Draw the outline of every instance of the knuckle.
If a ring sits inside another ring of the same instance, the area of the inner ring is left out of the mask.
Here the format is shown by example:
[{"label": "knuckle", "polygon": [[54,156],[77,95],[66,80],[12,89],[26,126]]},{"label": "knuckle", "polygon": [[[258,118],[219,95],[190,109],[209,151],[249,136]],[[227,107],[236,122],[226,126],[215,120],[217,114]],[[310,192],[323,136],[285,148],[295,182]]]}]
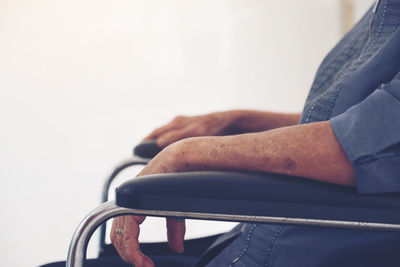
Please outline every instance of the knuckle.
[{"label": "knuckle", "polygon": [[130,235],[124,235],[123,242],[125,242],[123,243],[128,242],[132,239]]},{"label": "knuckle", "polygon": [[114,247],[118,248],[122,248],[123,246],[124,245],[122,240],[116,236],[111,241],[114,246]]},{"label": "knuckle", "polygon": [[125,245],[123,241],[118,239],[115,246],[116,247],[123,251],[125,250]]},{"label": "knuckle", "polygon": [[192,127],[190,130],[190,131],[192,134],[193,135],[197,136],[202,135],[204,131],[203,128],[204,127],[200,127],[199,126],[195,127]]},{"label": "knuckle", "polygon": [[177,122],[181,122],[181,121],[185,120],[186,117],[181,115],[177,116],[176,116],[173,121]]}]

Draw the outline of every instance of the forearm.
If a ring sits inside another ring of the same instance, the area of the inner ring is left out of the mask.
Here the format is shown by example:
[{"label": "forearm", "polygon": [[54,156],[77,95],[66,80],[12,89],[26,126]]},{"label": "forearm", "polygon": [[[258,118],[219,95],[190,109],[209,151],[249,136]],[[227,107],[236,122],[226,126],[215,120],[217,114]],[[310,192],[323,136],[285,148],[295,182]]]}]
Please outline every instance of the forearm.
[{"label": "forearm", "polygon": [[300,113],[282,113],[262,111],[248,110],[234,110],[225,112],[233,117],[232,122],[229,128],[230,131],[238,133],[259,132],[265,131],[277,128],[289,126],[298,124],[300,117]]},{"label": "forearm", "polygon": [[240,170],[261,171],[294,175],[344,185],[355,185],[353,167],[347,158],[335,137],[329,122],[319,122],[310,124],[291,126],[264,132],[222,137],[212,137],[192,138],[181,141],[176,148],[176,158],[182,171],[199,170]]}]

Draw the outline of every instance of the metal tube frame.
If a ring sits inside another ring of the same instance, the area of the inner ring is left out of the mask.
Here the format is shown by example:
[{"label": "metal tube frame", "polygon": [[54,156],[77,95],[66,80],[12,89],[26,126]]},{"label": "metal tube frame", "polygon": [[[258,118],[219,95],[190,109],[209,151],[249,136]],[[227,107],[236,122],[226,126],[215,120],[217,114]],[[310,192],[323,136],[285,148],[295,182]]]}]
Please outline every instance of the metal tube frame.
[{"label": "metal tube frame", "polygon": [[[118,165],[117,165],[109,176],[104,183],[103,186],[102,190],[101,203],[104,203],[108,201],[108,195],[110,188],[111,184],[118,174],[125,169],[132,166],[137,165],[144,165],[148,163],[151,159],[139,157],[137,156],[133,156],[133,157],[122,162]],[[100,227],[99,248],[99,256],[104,250],[106,246],[105,240],[106,234],[106,223],[102,223]]]},{"label": "metal tube frame", "polygon": [[82,267],[86,257],[87,246],[91,236],[97,227],[111,218],[124,215],[144,215],[162,217],[172,217],[198,219],[211,220],[217,220],[243,222],[270,223],[276,224],[277,223],[293,225],[324,226],[323,227],[343,228],[365,230],[394,231],[400,231],[400,224],[394,224],[376,223],[349,221],[325,220],[314,219],[296,218],[258,216],[236,215],[189,212],[168,211],[150,210],[144,210],[124,208],[116,206],[115,201],[109,201],[101,205],[86,216],[76,230],[71,241],[66,264],[66,267]]}]

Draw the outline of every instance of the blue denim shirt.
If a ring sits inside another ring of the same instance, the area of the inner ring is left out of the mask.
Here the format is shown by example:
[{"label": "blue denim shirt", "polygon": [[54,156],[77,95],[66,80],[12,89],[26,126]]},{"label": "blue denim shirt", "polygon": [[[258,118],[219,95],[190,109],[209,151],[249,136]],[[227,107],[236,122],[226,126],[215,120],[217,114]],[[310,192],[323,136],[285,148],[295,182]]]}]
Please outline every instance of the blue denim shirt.
[{"label": "blue denim shirt", "polygon": [[339,43],[328,55],[324,60],[319,69],[304,108],[301,123],[307,123],[329,119],[337,138],[354,167],[357,181],[358,193],[400,192],[400,186],[400,53],[400,1],[388,0],[381,0],[375,14],[371,8],[363,18]]},{"label": "blue denim shirt", "polygon": [[[376,7],[371,8],[355,27],[348,33],[327,56],[321,64],[304,107],[300,123],[307,123],[330,120],[337,139],[355,168],[358,193],[400,192],[400,0],[380,0]],[[261,266],[279,267],[348,266],[355,267],[378,266],[400,266],[400,233],[381,232],[262,224],[240,224],[216,243],[237,237],[206,266],[248,266],[252,267]]]}]

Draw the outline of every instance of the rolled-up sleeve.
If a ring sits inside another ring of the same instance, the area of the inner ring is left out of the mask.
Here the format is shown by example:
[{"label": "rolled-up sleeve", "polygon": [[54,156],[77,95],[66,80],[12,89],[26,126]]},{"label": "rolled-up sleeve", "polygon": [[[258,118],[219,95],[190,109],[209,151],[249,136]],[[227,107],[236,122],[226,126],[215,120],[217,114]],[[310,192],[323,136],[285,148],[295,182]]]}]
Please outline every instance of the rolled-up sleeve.
[{"label": "rolled-up sleeve", "polygon": [[359,193],[369,193],[400,192],[400,73],[398,73],[394,79],[389,83],[381,86],[370,95],[362,102],[350,108],[345,112],[331,119],[330,121],[335,134],[338,140],[354,167],[357,185],[357,189]]}]

